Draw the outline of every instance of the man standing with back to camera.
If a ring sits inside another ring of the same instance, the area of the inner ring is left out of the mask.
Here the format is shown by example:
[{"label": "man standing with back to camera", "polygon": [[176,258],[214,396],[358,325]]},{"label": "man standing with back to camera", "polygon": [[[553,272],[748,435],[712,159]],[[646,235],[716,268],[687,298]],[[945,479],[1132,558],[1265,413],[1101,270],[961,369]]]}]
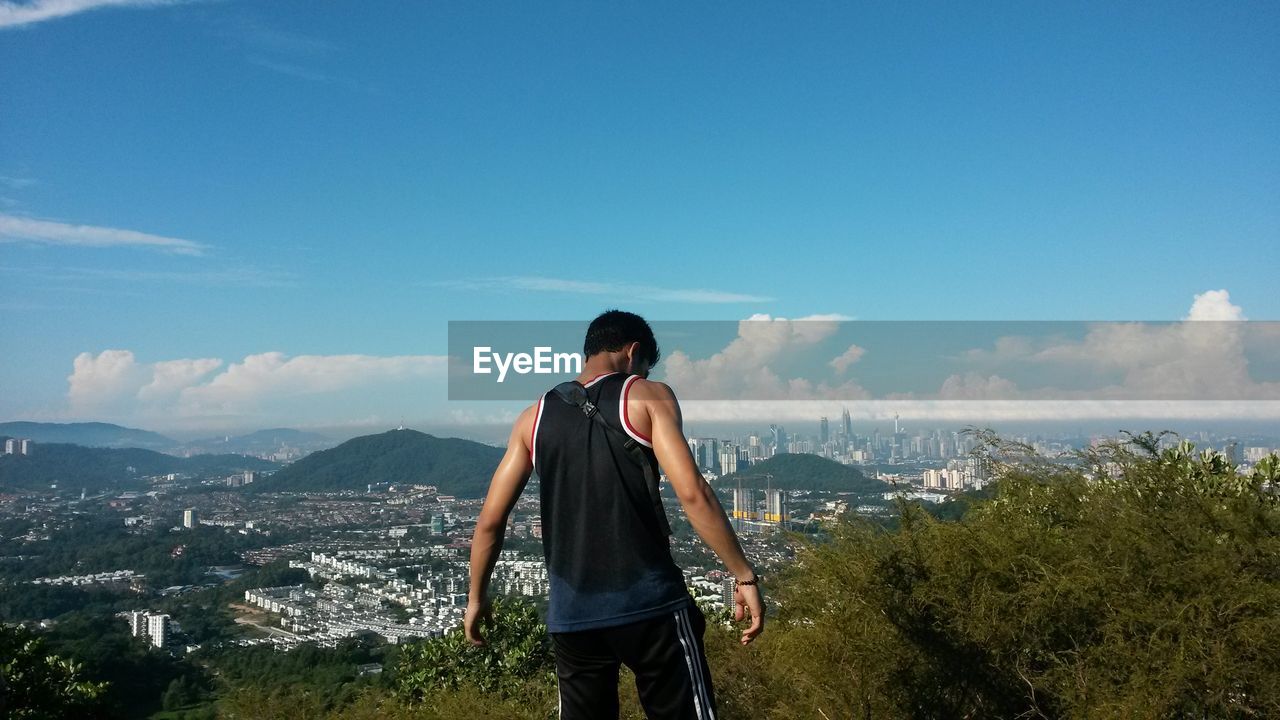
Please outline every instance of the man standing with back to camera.
[{"label": "man standing with back to camera", "polygon": [[764,606],[752,565],[748,562],[715,494],[698,471],[684,437],[679,404],[667,384],[645,380],[660,354],[650,325],[638,315],[611,309],[592,321],[585,336],[583,373],[574,381],[550,390],[516,419],[504,457],[492,479],[472,540],[470,591],[464,629],[471,643],[482,645],[481,621],[489,618],[488,586],[503,540],[507,519],[533,471],[539,475],[544,552],[551,581],[547,625],[555,653],[561,717],[573,720],[618,717],[618,670],[623,663],[634,672],[641,703],[648,718],[715,720],[714,696],[702,640],[706,621],[685,587],[682,573],[670,556],[666,519],[657,489],[657,467],[661,464],[694,529],[736,578],[735,619],[750,617],[750,626],[742,633],[741,644],[749,644],[763,629]]}]

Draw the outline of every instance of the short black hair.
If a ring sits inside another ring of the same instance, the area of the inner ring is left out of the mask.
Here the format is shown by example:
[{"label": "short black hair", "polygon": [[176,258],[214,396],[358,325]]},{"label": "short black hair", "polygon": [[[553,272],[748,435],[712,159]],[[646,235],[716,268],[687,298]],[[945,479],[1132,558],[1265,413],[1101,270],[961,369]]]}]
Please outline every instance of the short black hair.
[{"label": "short black hair", "polygon": [[610,309],[600,314],[589,324],[584,343],[584,359],[602,352],[619,351],[634,341],[640,343],[640,359],[648,359],[651,368],[657,364],[660,353],[653,331],[645,319],[636,314],[615,309]]}]

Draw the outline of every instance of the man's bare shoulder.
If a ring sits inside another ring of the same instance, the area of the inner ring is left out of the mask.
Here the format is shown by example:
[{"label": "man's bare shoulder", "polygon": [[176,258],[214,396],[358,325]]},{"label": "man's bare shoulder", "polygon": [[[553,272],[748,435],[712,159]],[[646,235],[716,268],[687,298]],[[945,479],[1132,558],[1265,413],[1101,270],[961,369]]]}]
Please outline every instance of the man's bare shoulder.
[{"label": "man's bare shoulder", "polygon": [[675,392],[664,382],[637,378],[632,384],[629,391],[629,397],[643,401],[676,402]]},{"label": "man's bare shoulder", "polygon": [[537,413],[538,407],[538,403],[534,403],[523,410],[513,423],[512,432],[512,436],[519,439],[520,442],[527,447],[531,439],[533,428]]},{"label": "man's bare shoulder", "polygon": [[538,403],[535,403],[528,406],[517,416],[516,423],[517,426],[528,422],[532,422],[537,412],[538,407]]}]

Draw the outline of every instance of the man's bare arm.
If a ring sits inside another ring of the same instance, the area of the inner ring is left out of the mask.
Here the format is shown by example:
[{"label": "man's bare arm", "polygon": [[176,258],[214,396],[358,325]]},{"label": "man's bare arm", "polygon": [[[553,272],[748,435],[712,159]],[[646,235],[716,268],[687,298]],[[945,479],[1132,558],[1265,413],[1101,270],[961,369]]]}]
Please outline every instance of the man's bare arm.
[{"label": "man's bare arm", "polygon": [[491,575],[502,547],[508,518],[533,471],[529,445],[535,407],[530,407],[523,412],[514,425],[507,446],[507,451],[494,474],[477,522],[471,545],[470,562],[470,582],[468,606],[464,620],[465,635],[474,644],[483,644],[484,640],[479,627],[481,619],[488,617],[488,591]]},{"label": "man's bare arm", "polygon": [[[722,561],[729,572],[741,580],[754,577],[754,570],[745,555],[715,492],[702,476],[695,463],[684,436],[680,409],[673,392],[665,383],[642,381],[636,383],[637,398],[648,408],[653,449],[694,530]],[[742,586],[737,593],[736,618],[741,620],[746,609],[751,615],[752,625],[742,634],[743,645],[749,642],[763,630],[763,604],[757,586]]]}]

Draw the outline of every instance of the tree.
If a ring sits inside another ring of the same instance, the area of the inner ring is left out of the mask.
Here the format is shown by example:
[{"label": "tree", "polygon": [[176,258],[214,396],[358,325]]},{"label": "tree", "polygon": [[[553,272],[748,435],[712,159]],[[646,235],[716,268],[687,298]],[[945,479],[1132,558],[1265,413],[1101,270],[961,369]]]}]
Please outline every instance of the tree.
[{"label": "tree", "polygon": [[0,626],[0,716],[17,719],[92,718],[103,714],[100,698],[107,685],[83,680],[80,667],[72,662],[47,652],[42,639],[20,627]]},{"label": "tree", "polygon": [[200,688],[191,674],[184,674],[171,681],[162,696],[162,706],[164,710],[175,710],[195,703],[200,698]]}]

